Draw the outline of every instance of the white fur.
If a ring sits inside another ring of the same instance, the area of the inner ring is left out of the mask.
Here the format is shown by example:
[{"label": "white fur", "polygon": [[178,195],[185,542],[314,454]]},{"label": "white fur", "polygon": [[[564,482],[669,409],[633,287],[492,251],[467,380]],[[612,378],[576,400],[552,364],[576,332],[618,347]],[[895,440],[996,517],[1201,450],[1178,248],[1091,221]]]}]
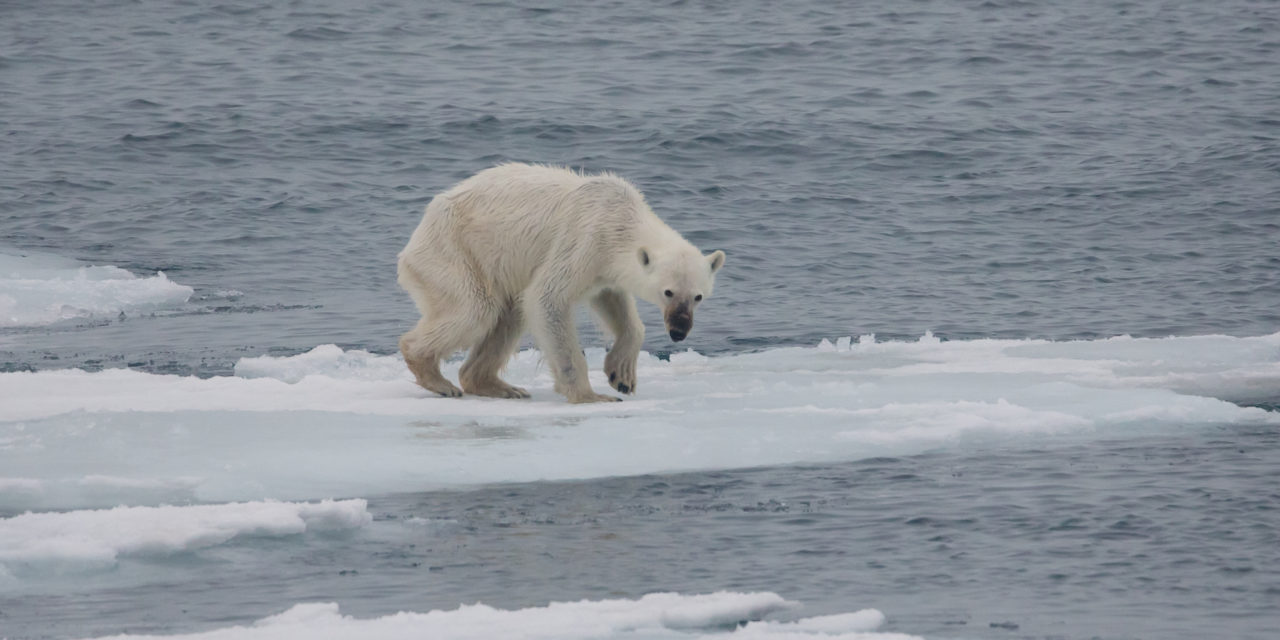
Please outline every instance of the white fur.
[{"label": "white fur", "polygon": [[660,305],[669,328],[683,317],[691,324],[693,307],[712,292],[715,271],[724,263],[723,251],[706,256],[652,213],[637,188],[612,174],[585,175],[561,168],[521,164],[507,164],[485,170],[434,197],[399,259],[398,279],[422,312],[422,320],[399,341],[405,360],[423,387],[450,397],[463,393],[439,373],[438,362],[460,348],[472,348],[459,376],[466,393],[504,397],[528,397],[525,391],[503,383],[497,375],[514,351],[527,323],[555,376],[557,390],[574,403],[618,399],[591,391],[572,316],[573,305],[587,300],[616,340],[604,363],[613,386],[627,393],[635,390],[635,363],[645,333],[632,296]]}]

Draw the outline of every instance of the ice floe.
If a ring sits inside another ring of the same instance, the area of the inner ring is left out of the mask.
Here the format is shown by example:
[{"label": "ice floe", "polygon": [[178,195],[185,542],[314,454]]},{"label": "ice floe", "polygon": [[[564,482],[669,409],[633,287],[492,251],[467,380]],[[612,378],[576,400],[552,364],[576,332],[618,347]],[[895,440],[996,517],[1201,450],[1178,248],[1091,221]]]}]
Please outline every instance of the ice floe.
[{"label": "ice floe", "polygon": [[[1107,438],[1246,425],[1280,424],[1280,414],[1244,404],[1280,398],[1280,334],[1247,338],[1218,336],[1055,342],[1035,340],[940,341],[928,335],[917,341],[878,342],[871,337],[711,358],[688,351],[663,359],[641,354],[638,393],[621,403],[570,405],[553,392],[551,377],[535,350],[515,356],[506,377],[533,392],[532,400],[444,399],[416,387],[399,357],[322,346],[297,356],[245,358],[236,367],[237,375],[202,379],[121,370],[0,373],[0,513],[36,509],[271,499],[315,500],[454,486],[851,460],[878,455],[906,455],[958,446],[1019,446],[1044,439]],[[604,390],[601,349],[589,349],[595,387]],[[457,376],[457,361],[446,366],[446,375]]]},{"label": "ice floe", "polygon": [[804,618],[793,621],[763,621],[764,616],[797,609],[799,605],[768,592],[746,593],[721,592],[706,594],[651,593],[633,601],[620,599],[553,603],[546,606],[511,610],[496,609],[482,604],[463,605],[456,609],[419,613],[403,612],[378,618],[359,619],[341,614],[336,603],[303,603],[280,614],[259,620],[251,626],[238,626],[182,636],[112,636],[116,638],[180,638],[190,640],[314,640],[357,638],[368,640],[392,640],[428,638],[451,640],[488,640],[499,637],[509,640],[682,640],[686,639],[777,640],[909,640],[915,636],[875,631],[886,621],[880,612],[869,608],[852,613]]},{"label": "ice floe", "polygon": [[26,574],[69,574],[106,569],[115,566],[118,556],[160,556],[193,551],[222,544],[239,537],[278,537],[312,532],[355,529],[372,521],[364,499],[311,503],[293,503],[271,501],[189,506],[132,507],[64,512],[29,513],[0,519],[0,573],[11,577]]}]

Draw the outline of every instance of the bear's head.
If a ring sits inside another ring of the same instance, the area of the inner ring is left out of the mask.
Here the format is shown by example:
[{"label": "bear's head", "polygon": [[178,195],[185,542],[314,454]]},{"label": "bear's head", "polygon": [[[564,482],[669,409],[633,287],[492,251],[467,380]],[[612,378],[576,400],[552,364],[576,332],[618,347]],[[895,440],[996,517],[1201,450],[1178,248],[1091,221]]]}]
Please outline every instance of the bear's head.
[{"label": "bear's head", "polygon": [[637,257],[645,274],[644,286],[634,294],[662,308],[666,330],[673,341],[682,341],[692,329],[694,310],[700,302],[711,295],[716,274],[725,262],[725,252],[718,250],[708,255],[703,255],[695,248],[690,245],[687,249],[665,253],[650,250],[643,248],[639,249]]}]

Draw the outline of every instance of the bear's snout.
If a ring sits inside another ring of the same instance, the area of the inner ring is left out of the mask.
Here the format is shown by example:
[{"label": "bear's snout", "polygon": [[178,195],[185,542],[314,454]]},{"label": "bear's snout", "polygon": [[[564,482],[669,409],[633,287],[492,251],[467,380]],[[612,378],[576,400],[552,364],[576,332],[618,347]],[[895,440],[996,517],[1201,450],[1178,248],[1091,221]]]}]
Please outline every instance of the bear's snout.
[{"label": "bear's snout", "polygon": [[666,322],[667,328],[670,336],[673,341],[678,342],[685,339],[692,327],[693,322],[691,313],[688,312],[686,308],[681,308],[667,317]]}]

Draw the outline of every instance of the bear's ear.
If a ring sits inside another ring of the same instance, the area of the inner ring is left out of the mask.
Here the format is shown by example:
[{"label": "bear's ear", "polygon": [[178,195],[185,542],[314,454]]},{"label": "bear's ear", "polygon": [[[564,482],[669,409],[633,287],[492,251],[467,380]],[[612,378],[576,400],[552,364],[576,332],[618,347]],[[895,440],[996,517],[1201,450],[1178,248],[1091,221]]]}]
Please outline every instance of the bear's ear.
[{"label": "bear's ear", "polygon": [[723,265],[725,260],[725,252],[718,250],[706,257],[710,266],[711,272],[714,273],[720,269]]},{"label": "bear's ear", "polygon": [[650,266],[651,262],[649,254],[646,249],[640,248],[637,255],[638,259],[643,267],[647,268]]}]

